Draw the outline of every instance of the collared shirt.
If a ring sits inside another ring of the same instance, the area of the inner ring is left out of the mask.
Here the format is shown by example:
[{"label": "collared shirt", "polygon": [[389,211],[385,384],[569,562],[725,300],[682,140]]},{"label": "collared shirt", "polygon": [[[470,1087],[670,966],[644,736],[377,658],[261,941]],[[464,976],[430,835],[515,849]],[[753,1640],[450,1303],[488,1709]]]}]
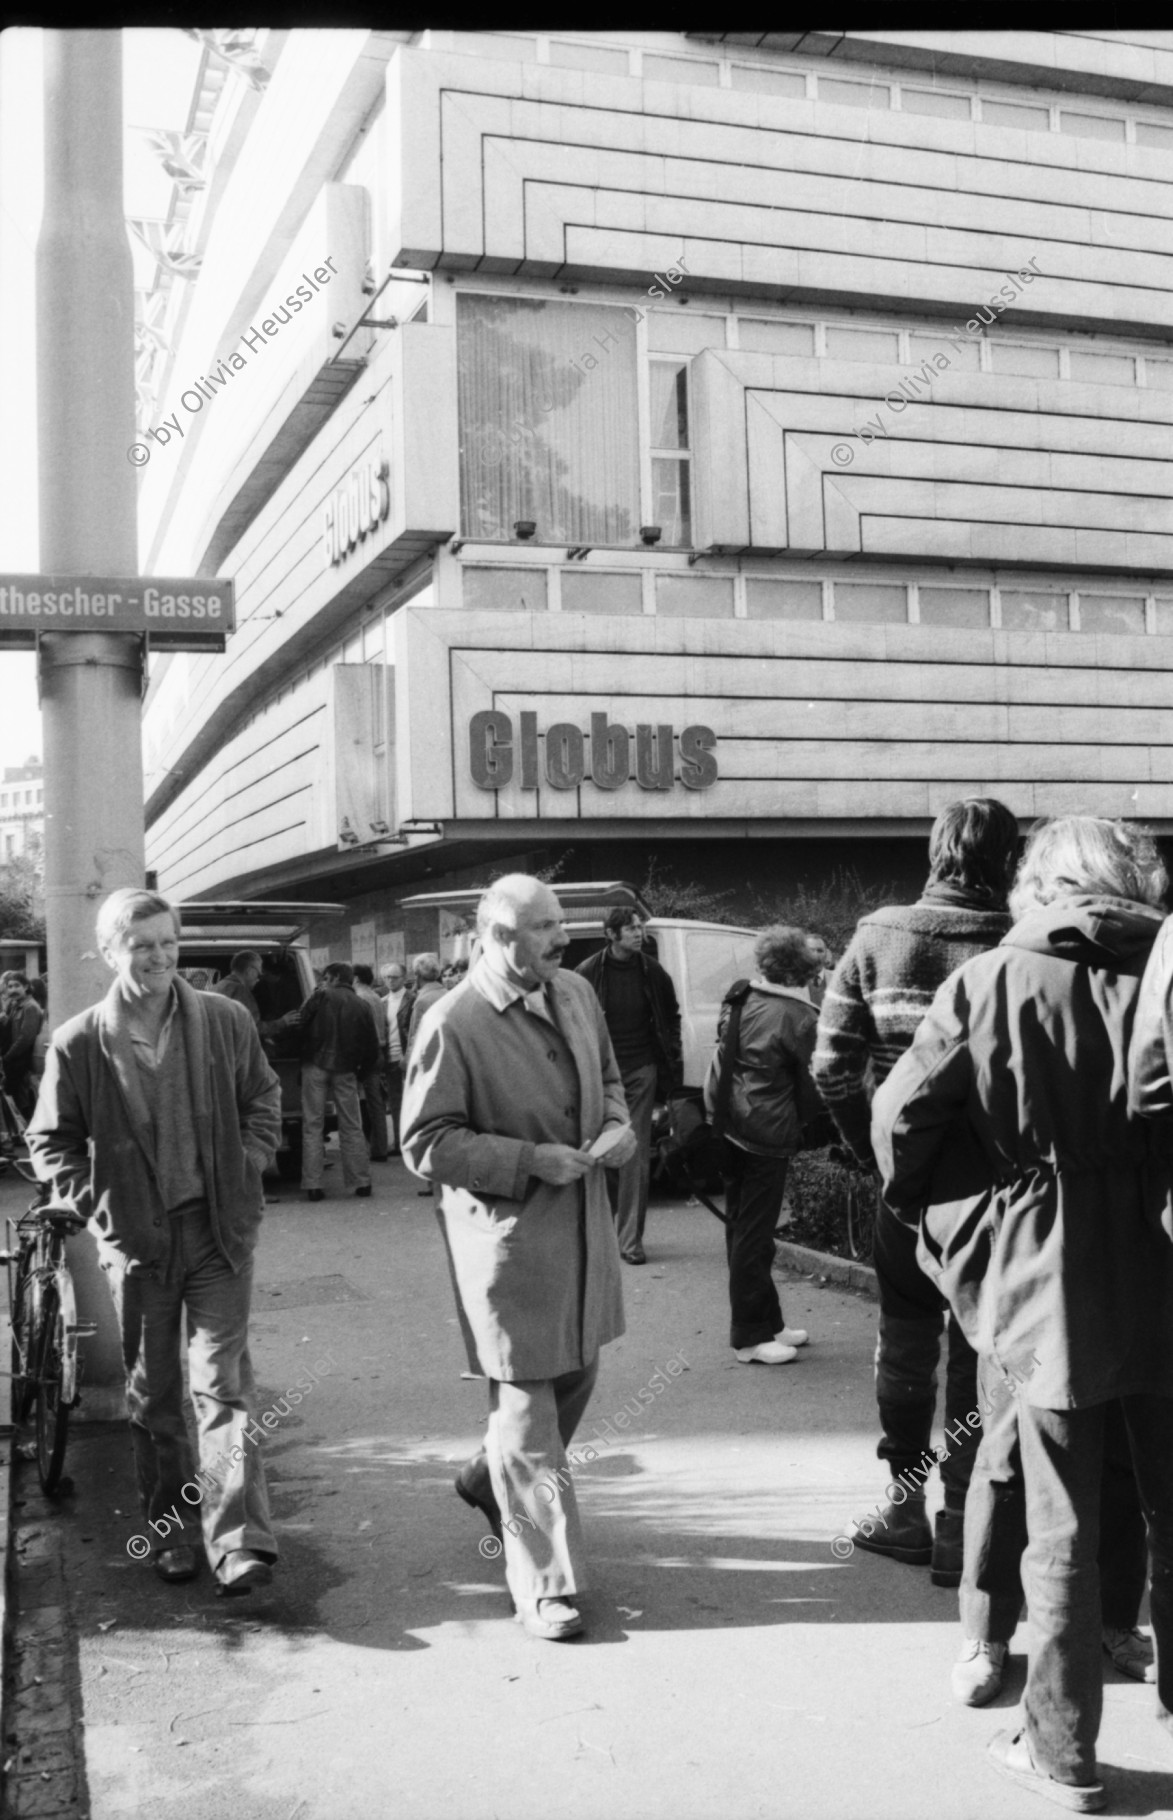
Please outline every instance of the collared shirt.
[{"label": "collared shirt", "polygon": [[478,965],[478,984],[483,996],[499,1011],[505,1011],[515,1002],[522,1001],[527,1011],[557,1026],[551,1010],[545,984],[540,982],[532,988],[493,966],[486,952]]},{"label": "collared shirt", "polygon": [[128,1018],[127,1025],[136,1060],[140,1065],[154,1070],[160,1067],[166,1055],[178,1006],[178,997],[172,987],[169,996],[169,1007],[157,1038],[153,1038],[139,1027],[132,1018]]}]

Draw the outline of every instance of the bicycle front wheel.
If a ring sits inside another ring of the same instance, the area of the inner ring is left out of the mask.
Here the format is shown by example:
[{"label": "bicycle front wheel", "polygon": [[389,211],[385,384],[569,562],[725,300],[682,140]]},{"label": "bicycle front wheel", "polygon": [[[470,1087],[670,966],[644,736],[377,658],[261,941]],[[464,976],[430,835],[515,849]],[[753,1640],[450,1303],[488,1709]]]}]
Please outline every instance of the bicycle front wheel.
[{"label": "bicycle front wheel", "polygon": [[63,1378],[67,1349],[66,1323],[56,1285],[47,1285],[44,1293],[36,1345],[36,1445],[38,1472],[42,1488],[47,1495],[57,1490],[63,1472],[71,1398],[65,1396]]},{"label": "bicycle front wheel", "polygon": [[873,1253],[877,1202],[877,1195],[874,1182],[856,1179],[849,1183],[846,1192],[846,1215],[848,1246],[852,1259],[863,1262],[870,1261]]},{"label": "bicycle front wheel", "polygon": [[31,1412],[35,1396],[35,1361],[36,1323],[34,1307],[34,1280],[30,1271],[31,1253],[22,1249],[17,1255],[10,1304],[12,1398],[13,1417],[17,1424],[23,1423]]}]

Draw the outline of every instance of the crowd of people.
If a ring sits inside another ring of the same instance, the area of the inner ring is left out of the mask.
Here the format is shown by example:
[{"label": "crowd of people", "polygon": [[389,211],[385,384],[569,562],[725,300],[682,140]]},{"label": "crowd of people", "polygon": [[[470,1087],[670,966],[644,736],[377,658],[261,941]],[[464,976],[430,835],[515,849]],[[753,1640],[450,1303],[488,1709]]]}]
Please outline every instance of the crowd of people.
[{"label": "crowd of people", "polygon": [[[997,1694],[1025,1595],[1033,1632],[1021,1727],[990,1744],[997,1772],[1076,1812],[1105,1804],[1096,1766],[1103,1660],[1156,1687],[1158,1720],[1173,1730],[1173,928],[1163,912],[1168,876],[1152,837],[1127,823],[1073,815],[1038,824],[1025,840],[1004,804],[980,797],[949,805],[931,831],[928,879],[918,902],[866,915],[837,965],[817,933],[779,925],[757,940],[754,978],[730,984],[704,1094],[724,1182],[731,1348],[741,1364],[793,1364],[810,1336],[785,1322],[773,1273],[774,1240],[791,1157],[828,1113],[855,1168],[878,1173],[876,1394],[886,1494],[847,1542],[958,1588],[964,1641],[951,1675],[958,1700],[982,1706]],[[303,1005],[257,997],[262,957],[244,951],[210,994],[177,977],[179,918],[154,892],[118,891],[101,908],[97,939],[116,979],[104,1001],[53,1034],[28,1142],[41,1179],[95,1226],[121,1328],[140,1493],[149,1520],[178,1498],[194,1472],[181,1404],[180,1339],[185,1308],[207,1556],[224,1592],[265,1584],[276,1556],[260,1454],[239,1444],[253,1386],[247,1335],[252,1256],[280,1126],[280,1092],[264,1045],[294,1039],[301,1052],[304,1193],[322,1200],[324,1105],[337,1108],[342,1187],[369,1197],[371,1160],[399,1152],[436,1205],[471,1370],[488,1382],[485,1444],[457,1475],[456,1489],[499,1539],[516,1616],[533,1636],[558,1641],[580,1634],[585,1554],[568,1448],[587,1410],[603,1345],[624,1332],[622,1265],[643,1263],[653,1106],[681,1090],[681,1018],[671,978],[648,951],[642,917],[629,907],[608,915],[603,946],[574,972],[561,966],[569,938],[553,888],[513,873],[483,893],[472,967],[446,970],[434,953],[381,969],[333,963]],[[32,1054],[37,1030],[20,980],[5,992],[4,1068]],[[200,1567],[195,1550],[172,1545],[154,1557],[162,1579],[187,1579]],[[931,1447],[943,1348],[946,1447]],[[939,1466],[945,1504],[929,1524],[926,1478]],[[1156,1650],[1137,1626],[1147,1580]]]}]

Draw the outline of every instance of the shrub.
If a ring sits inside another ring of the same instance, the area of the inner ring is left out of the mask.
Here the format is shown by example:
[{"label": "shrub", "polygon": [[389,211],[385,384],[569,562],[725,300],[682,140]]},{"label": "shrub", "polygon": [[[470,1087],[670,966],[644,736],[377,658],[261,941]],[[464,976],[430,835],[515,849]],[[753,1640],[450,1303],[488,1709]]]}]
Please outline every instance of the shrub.
[{"label": "shrub", "polygon": [[800,880],[789,890],[776,896],[759,894],[754,898],[752,920],[764,926],[775,923],[796,925],[822,937],[837,958],[843,954],[861,917],[886,904],[904,901],[907,895],[893,881],[865,886],[853,868],[834,870],[825,880]]}]

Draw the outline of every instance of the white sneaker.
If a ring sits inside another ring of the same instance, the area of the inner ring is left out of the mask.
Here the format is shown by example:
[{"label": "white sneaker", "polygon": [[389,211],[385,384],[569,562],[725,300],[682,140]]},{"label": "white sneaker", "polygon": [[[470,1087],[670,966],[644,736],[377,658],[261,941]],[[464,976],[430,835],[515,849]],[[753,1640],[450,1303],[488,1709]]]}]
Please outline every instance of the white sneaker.
[{"label": "white sneaker", "polygon": [[976,1639],[966,1639],[952,1670],[951,1683],[954,1696],[960,1703],[972,1706],[981,1706],[993,1699],[1001,1689],[1008,1648],[1007,1643],[987,1642]]},{"label": "white sneaker", "polygon": [[806,1330],[794,1329],[784,1326],[784,1328],[774,1336],[776,1342],[795,1348],[807,1345],[809,1336]]},{"label": "white sneaker", "polygon": [[757,1362],[767,1365],[780,1365],[793,1361],[797,1356],[796,1347],[773,1340],[748,1348],[736,1349],[735,1356],[738,1362],[747,1363]]}]

